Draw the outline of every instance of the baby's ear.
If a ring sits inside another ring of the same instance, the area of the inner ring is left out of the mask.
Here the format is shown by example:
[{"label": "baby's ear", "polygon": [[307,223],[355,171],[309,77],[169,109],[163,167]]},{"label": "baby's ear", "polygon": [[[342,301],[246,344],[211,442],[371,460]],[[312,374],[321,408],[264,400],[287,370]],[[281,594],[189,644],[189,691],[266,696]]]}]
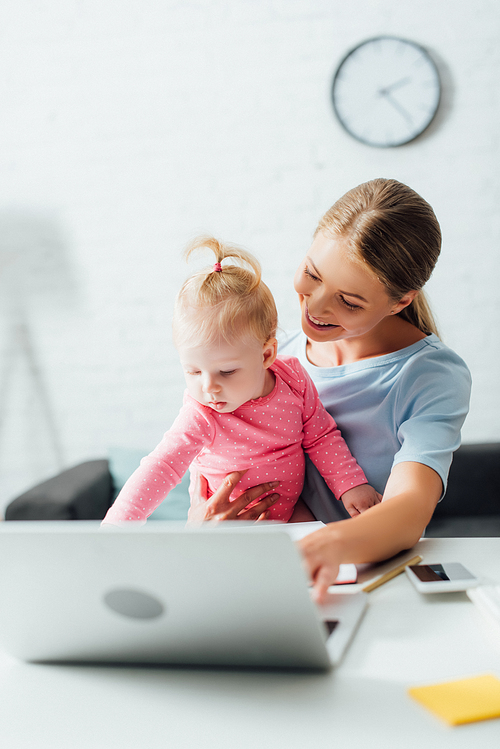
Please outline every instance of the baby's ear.
[{"label": "baby's ear", "polygon": [[276,338],[272,338],[264,344],[263,351],[263,362],[264,368],[269,368],[274,362],[276,360],[278,343]]}]

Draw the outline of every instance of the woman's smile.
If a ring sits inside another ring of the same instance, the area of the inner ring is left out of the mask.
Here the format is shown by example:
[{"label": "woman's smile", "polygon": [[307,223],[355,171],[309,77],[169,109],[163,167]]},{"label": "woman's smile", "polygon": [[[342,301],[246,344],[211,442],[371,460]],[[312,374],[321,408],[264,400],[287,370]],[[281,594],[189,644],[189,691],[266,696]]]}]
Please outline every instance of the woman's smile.
[{"label": "woman's smile", "polygon": [[309,311],[307,304],[306,303],[305,308],[306,318],[308,323],[315,329],[319,330],[323,330],[335,328],[341,327],[340,326],[325,322],[318,319],[312,316]]}]

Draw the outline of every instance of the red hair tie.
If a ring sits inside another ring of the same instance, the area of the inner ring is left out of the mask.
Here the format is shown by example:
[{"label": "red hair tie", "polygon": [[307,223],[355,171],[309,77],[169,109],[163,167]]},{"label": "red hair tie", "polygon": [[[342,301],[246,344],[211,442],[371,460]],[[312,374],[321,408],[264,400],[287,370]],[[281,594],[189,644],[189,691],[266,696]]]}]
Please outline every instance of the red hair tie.
[{"label": "red hair tie", "polygon": [[216,262],[213,267],[213,272],[220,272],[222,271],[222,267],[220,262]]}]

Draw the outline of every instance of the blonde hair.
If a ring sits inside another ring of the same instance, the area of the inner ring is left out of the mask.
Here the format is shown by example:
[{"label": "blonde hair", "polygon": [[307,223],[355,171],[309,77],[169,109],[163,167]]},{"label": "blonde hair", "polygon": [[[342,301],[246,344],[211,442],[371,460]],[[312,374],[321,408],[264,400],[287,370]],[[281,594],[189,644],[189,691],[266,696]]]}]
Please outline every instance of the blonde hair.
[{"label": "blonde hair", "polygon": [[419,292],[409,306],[404,308],[398,315],[425,333],[438,333],[436,324],[422,288],[430,277],[439,256],[441,247],[441,233],[439,224],[432,208],[422,197],[406,185],[391,179],[375,179],[353,188],[336,202],[320,221],[315,234],[340,235],[347,240],[352,259],[364,263],[386,288],[390,298],[398,301],[409,291],[415,290]]},{"label": "blonde hair", "polygon": [[[176,345],[201,341],[210,344],[220,339],[230,343],[236,338],[250,337],[264,344],[275,336],[278,322],[277,310],[272,294],[261,278],[261,268],[257,259],[249,252],[235,245],[223,243],[211,236],[199,236],[188,245],[184,253],[187,261],[197,250],[210,250],[215,258],[215,265],[197,272],[185,281],[178,294],[174,308],[173,325],[174,341]],[[227,259],[237,263],[226,264]]]}]

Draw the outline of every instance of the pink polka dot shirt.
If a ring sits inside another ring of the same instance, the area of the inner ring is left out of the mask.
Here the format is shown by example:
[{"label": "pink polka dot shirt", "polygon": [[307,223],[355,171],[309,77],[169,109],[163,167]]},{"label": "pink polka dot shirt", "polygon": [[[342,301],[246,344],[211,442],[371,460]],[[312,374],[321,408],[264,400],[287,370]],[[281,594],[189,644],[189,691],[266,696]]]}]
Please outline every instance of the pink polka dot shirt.
[{"label": "pink polka dot shirt", "polygon": [[264,482],[278,480],[280,484],[276,491],[281,497],[267,512],[270,520],[288,521],[303,487],[306,451],[337,498],[349,489],[368,482],[365,475],[351,454],[334,420],[322,405],[313,382],[296,357],[277,357],[271,369],[275,377],[275,387],[269,395],[245,403],[232,413],[219,413],[199,403],[186,393],[182,409],[171,428],[153,452],[142,460],[140,466],[128,480],[104,519],[105,523],[120,524],[129,521],[145,521],[190,467],[192,478],[200,473],[207,478],[210,494],[214,492],[228,472],[248,469],[233,493],[233,500],[248,488]]}]

